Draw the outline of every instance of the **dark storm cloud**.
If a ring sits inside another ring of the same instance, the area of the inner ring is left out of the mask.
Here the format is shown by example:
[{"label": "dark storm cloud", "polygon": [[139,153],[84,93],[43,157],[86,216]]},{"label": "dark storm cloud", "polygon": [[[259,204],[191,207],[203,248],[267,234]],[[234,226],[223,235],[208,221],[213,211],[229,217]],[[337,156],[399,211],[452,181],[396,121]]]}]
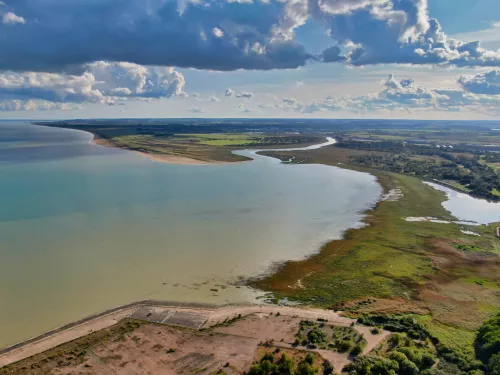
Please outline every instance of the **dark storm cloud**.
[{"label": "dark storm cloud", "polygon": [[147,1],[127,0],[16,0],[7,4],[26,22],[16,25],[0,25],[0,70],[35,71],[58,71],[98,60],[123,61],[146,65],[157,65],[219,70],[293,68],[304,65],[309,57],[302,46],[293,40],[277,37],[272,32],[285,3],[241,3],[220,1],[187,3],[181,13],[176,1],[152,0]]}]

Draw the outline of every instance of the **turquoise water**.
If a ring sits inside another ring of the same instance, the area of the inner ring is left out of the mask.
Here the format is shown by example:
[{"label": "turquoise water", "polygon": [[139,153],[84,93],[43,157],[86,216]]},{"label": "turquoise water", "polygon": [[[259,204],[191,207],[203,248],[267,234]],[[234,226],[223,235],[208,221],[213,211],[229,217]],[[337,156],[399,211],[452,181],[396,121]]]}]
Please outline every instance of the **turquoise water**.
[{"label": "turquoise water", "polygon": [[132,152],[91,145],[92,135],[72,130],[49,128],[3,121],[0,127],[0,348],[109,307],[145,298],[221,303],[253,300],[259,292],[232,285],[240,279],[266,272],[277,262],[304,257],[318,250],[324,242],[341,236],[346,229],[357,226],[362,218],[360,212],[375,204],[382,190],[371,175],[320,165],[285,165],[274,159],[262,157],[250,162],[214,166],[172,165],[152,161]]}]

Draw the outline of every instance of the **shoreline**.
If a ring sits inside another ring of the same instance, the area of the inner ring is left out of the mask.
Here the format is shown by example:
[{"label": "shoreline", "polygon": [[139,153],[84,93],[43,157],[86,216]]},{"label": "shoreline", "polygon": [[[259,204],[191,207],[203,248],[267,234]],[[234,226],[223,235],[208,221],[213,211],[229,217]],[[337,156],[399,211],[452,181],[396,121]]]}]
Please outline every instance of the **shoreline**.
[{"label": "shoreline", "polygon": [[107,140],[99,137],[95,134],[81,130],[79,130],[87,133],[91,134],[95,137],[90,143],[93,145],[114,148],[134,152],[139,155],[155,162],[179,165],[222,165],[246,162],[244,161],[229,162],[207,161],[203,161],[186,157],[173,155],[169,155],[153,154],[126,148],[117,147]]},{"label": "shoreline", "polygon": [[[96,133],[85,130],[73,128],[57,127],[56,125],[55,128],[79,131],[90,135],[94,138],[89,143],[93,145],[120,149],[133,152],[155,162],[177,165],[192,165],[205,166],[237,164],[256,160],[250,156],[245,156],[247,160],[228,161],[206,160],[200,160],[184,156],[164,154],[158,154],[141,151],[126,147],[119,147],[107,139],[101,137]],[[306,143],[298,147],[291,148],[287,146],[283,146],[283,148],[273,148],[277,146],[270,146],[262,148],[240,148],[230,149],[232,153],[240,151],[252,151],[255,153],[269,151],[297,151],[318,148],[328,145],[329,137],[325,137],[328,141],[325,143],[314,143],[312,144]],[[54,127],[55,126],[46,125],[42,123],[31,123],[34,125],[39,126]],[[335,144],[336,140],[332,139]]]},{"label": "shoreline", "polygon": [[[340,325],[349,325],[355,320],[344,316],[339,312],[308,307],[297,307],[248,303],[215,305],[206,303],[178,303],[170,301],[143,300],[109,309],[104,311],[65,325],[45,333],[2,349],[0,349],[0,368],[18,362],[56,347],[110,327],[125,319],[134,319],[156,324],[165,324],[198,330],[212,327],[224,321],[240,316],[262,313],[268,314],[272,313],[314,319],[323,318]],[[170,322],[160,314],[165,311],[170,311],[170,315],[176,313],[189,315],[196,324],[174,322]]]}]

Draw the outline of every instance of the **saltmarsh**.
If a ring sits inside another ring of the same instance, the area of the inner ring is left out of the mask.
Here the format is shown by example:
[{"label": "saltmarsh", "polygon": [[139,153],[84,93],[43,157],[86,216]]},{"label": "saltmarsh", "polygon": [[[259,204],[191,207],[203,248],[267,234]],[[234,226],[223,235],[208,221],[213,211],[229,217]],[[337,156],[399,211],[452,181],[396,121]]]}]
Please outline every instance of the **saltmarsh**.
[{"label": "saltmarsh", "polygon": [[[276,300],[283,298],[302,303],[347,310],[354,316],[372,312],[395,313],[417,313],[429,331],[447,345],[469,356],[473,354],[472,341],[476,330],[500,305],[500,263],[497,257],[500,241],[494,236],[496,224],[476,226],[404,221],[405,216],[422,217],[429,216],[445,220],[455,220],[440,204],[446,199],[444,194],[426,185],[418,178],[344,164],[350,156],[335,146],[313,151],[268,153],[287,161],[294,155],[297,162],[330,164],[371,173],[377,176],[386,193],[397,188],[403,195],[400,199],[383,201],[367,213],[365,228],[348,230],[343,239],[325,244],[319,253],[302,261],[285,263],[273,274],[253,283],[258,287],[274,293]],[[462,230],[481,234],[477,236],[465,234]]]}]

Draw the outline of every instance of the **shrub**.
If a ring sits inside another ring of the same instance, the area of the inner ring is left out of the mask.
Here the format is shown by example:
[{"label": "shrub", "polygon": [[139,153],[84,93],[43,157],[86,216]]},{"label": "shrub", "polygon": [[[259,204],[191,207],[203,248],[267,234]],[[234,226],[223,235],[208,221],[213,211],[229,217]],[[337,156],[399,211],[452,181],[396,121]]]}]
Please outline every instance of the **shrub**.
[{"label": "shrub", "polygon": [[271,353],[267,353],[262,357],[260,362],[269,361],[272,363],[274,362],[274,357]]},{"label": "shrub", "polygon": [[297,375],[315,375],[316,373],[316,369],[314,369],[311,365],[311,364],[305,362],[301,362],[298,367],[297,370]]},{"label": "shrub", "polygon": [[343,353],[344,352],[348,352],[351,348],[353,345],[351,341],[349,340],[342,340],[337,343],[337,347],[339,351],[339,352]]},{"label": "shrub", "polygon": [[421,364],[421,368],[424,369],[430,368],[434,365],[436,361],[434,357],[430,354],[429,353],[425,353],[422,357]]},{"label": "shrub", "polygon": [[326,340],[327,336],[322,330],[316,327],[315,327],[307,334],[307,338],[309,342],[310,343],[314,343],[312,344],[320,343]]},{"label": "shrub", "polygon": [[491,356],[487,366],[487,371],[488,375],[500,375],[500,353]]},{"label": "shrub", "polygon": [[361,344],[358,344],[354,346],[350,352],[351,355],[356,356],[360,355],[362,353],[363,347]]},{"label": "shrub", "polygon": [[286,355],[286,353],[283,353],[279,362],[279,368],[280,374],[287,375],[293,375],[294,373],[295,364],[293,360]]},{"label": "shrub", "polygon": [[312,355],[309,353],[308,352],[306,356],[303,361],[303,362],[307,363],[311,365],[314,363],[314,359]]},{"label": "shrub", "polygon": [[497,315],[486,321],[479,329],[476,337],[475,344],[476,356],[480,359],[486,364],[489,363],[490,358],[495,354],[500,352],[500,314]]},{"label": "shrub", "polygon": [[323,369],[323,375],[332,375],[334,372],[334,368],[332,364],[327,360],[325,360],[322,365]]}]

